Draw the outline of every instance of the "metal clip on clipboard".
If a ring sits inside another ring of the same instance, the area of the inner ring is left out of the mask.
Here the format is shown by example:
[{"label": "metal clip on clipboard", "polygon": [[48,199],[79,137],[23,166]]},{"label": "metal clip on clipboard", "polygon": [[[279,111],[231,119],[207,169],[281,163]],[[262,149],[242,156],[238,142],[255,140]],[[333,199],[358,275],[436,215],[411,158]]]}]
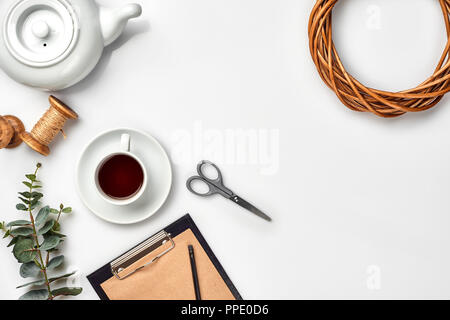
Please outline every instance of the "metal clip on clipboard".
[{"label": "metal clip on clipboard", "polygon": [[[131,250],[115,260],[111,264],[111,270],[113,274],[117,279],[122,280],[128,277],[142,269],[152,264],[169,252],[175,247],[175,243],[172,238],[170,234],[165,231],[162,231],[157,234]],[[120,275],[120,273],[130,266],[158,248],[164,245],[170,240],[171,246],[155,257],[149,262],[129,272],[124,275]]]}]

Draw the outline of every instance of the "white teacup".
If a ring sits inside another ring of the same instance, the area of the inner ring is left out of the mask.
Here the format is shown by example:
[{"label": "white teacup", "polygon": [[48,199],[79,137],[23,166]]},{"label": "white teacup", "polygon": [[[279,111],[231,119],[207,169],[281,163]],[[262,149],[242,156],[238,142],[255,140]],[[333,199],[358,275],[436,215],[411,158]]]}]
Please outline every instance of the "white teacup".
[{"label": "white teacup", "polygon": [[[139,158],[130,151],[131,139],[130,134],[122,134],[121,139],[121,148],[119,151],[111,153],[105,156],[99,163],[95,171],[95,182],[97,190],[102,198],[106,201],[114,205],[121,206],[128,205],[133,203],[137,201],[144,193],[147,187],[148,182],[147,179],[147,172],[143,163]],[[103,189],[99,178],[100,172],[105,164],[109,161],[115,157],[120,155],[124,155],[133,159],[138,163],[142,170],[143,177],[141,186],[135,192],[128,196],[122,198],[118,198],[108,195]]]}]

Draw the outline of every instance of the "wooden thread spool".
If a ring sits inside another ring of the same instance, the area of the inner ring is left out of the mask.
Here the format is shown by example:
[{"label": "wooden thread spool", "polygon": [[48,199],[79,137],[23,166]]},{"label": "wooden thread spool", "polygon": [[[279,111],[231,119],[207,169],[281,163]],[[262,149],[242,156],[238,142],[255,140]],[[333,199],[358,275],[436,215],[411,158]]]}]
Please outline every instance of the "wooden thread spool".
[{"label": "wooden thread spool", "polygon": [[26,130],[21,120],[14,116],[8,115],[6,116],[0,116],[0,149],[6,148],[10,149],[15,148],[21,144],[22,140],[19,136]]},{"label": "wooden thread spool", "polygon": [[53,96],[49,96],[50,107],[47,111],[36,124],[30,133],[23,131],[25,132],[20,133],[20,138],[30,147],[37,152],[47,157],[50,153],[49,145],[54,139],[59,132],[62,132],[64,136],[63,128],[67,120],[72,119],[77,119],[78,117],[77,113],[61,101]]}]

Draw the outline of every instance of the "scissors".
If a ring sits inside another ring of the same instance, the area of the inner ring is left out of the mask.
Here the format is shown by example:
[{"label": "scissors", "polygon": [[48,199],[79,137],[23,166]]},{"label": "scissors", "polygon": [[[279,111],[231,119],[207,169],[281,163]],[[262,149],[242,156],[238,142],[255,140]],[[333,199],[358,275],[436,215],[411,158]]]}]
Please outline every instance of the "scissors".
[{"label": "scissors", "polygon": [[[192,193],[198,196],[202,197],[206,197],[218,194],[230,200],[253,213],[258,216],[268,221],[272,220],[269,216],[245,200],[238,196],[224,185],[223,180],[222,174],[219,168],[213,163],[209,161],[203,160],[197,166],[198,176],[193,176],[187,180],[187,189]],[[206,192],[200,192],[195,190],[193,186],[194,182],[199,182],[205,184],[208,188]],[[217,177],[213,179],[208,177],[203,170],[210,165],[216,172]]]}]

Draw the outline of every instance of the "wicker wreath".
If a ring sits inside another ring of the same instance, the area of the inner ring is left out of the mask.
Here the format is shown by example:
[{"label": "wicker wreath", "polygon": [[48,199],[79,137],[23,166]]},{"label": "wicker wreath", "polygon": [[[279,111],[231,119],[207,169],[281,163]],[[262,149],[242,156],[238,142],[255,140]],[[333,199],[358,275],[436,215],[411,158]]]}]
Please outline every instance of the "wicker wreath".
[{"label": "wicker wreath", "polygon": [[443,12],[447,33],[448,43],[433,75],[424,82],[415,88],[395,93],[368,88],[347,73],[340,59],[332,39],[332,11],[338,0],[317,0],[311,14],[308,27],[310,51],[318,71],[323,80],[336,94],[339,99],[349,108],[355,111],[370,112],[382,117],[394,117],[402,115],[408,112],[417,112],[429,109],[436,105],[450,89],[450,63],[449,59],[450,43],[450,23],[449,18],[450,0],[439,0]]}]

